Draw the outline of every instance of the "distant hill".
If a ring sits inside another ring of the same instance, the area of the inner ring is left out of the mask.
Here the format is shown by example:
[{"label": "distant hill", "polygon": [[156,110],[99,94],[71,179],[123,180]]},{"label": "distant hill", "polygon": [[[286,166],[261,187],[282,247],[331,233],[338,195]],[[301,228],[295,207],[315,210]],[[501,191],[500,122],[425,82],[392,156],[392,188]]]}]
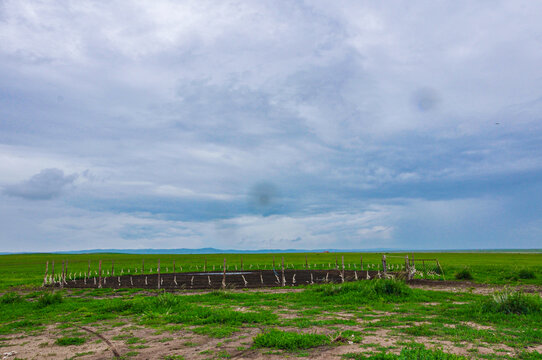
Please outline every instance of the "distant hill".
[{"label": "distant hill", "polygon": [[[367,253],[374,252],[381,253],[428,252],[481,252],[485,253],[489,252],[504,253],[502,252],[519,253],[541,253],[542,249],[462,249],[442,250],[434,249],[424,250],[402,249],[376,248],[378,249],[315,249],[311,250],[303,249],[273,249],[251,250],[218,249],[214,248],[200,248],[196,249],[182,248],[177,249],[97,249],[66,251],[55,251],[49,252],[55,254],[81,254],[104,253],[137,254],[219,254],[223,253],[238,254],[278,253],[312,253],[335,252],[362,252]],[[0,252],[0,255],[19,254],[29,254],[38,252]]]}]

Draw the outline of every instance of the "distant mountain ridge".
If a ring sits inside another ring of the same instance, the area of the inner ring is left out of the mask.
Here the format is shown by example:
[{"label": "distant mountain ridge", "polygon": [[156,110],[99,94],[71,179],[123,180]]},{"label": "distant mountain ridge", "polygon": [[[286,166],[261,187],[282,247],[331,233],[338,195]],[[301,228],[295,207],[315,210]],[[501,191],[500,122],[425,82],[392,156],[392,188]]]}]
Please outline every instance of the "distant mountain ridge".
[{"label": "distant mountain ridge", "polygon": [[[273,249],[251,250],[219,249],[209,247],[205,248],[189,249],[190,248],[169,249],[97,249],[64,251],[53,251],[47,253],[56,254],[82,254],[105,253],[134,254],[229,254],[250,254],[273,253],[308,253],[339,252],[344,253],[353,252],[357,252],[367,253],[376,252],[380,253],[385,252],[395,253],[414,252],[507,252],[528,252],[537,253],[542,252],[542,249],[450,249],[446,250],[436,249],[419,250],[411,249],[393,249],[387,248],[365,249],[314,249],[310,250],[304,249]],[[0,252],[0,255],[23,254],[36,254],[44,252]]]}]

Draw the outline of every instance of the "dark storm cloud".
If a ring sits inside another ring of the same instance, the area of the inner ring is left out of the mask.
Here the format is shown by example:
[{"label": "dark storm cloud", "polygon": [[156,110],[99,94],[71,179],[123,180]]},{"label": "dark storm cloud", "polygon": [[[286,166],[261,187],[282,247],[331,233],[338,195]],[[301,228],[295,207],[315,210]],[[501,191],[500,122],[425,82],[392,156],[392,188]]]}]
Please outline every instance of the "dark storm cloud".
[{"label": "dark storm cloud", "polygon": [[65,176],[63,171],[59,169],[44,169],[29,179],[18,184],[9,185],[4,188],[4,194],[31,200],[48,200],[59,196],[66,187],[72,184],[77,179],[77,174],[73,174]]}]

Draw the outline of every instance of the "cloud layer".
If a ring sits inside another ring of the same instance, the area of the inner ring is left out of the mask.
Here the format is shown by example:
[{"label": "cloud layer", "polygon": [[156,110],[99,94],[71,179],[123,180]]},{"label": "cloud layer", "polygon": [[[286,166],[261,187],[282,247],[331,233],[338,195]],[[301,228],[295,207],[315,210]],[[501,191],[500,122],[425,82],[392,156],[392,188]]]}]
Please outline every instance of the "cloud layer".
[{"label": "cloud layer", "polygon": [[138,248],[153,247],[290,248],[480,248],[539,247],[542,230],[542,152],[539,145],[542,141],[542,27],[538,19],[542,6],[530,1],[473,4],[466,1],[435,4],[404,2],[377,5],[369,2],[249,2],[165,1],[152,2],[31,2],[4,1],[0,6],[0,189],[0,248],[4,251],[38,251],[108,247]]}]

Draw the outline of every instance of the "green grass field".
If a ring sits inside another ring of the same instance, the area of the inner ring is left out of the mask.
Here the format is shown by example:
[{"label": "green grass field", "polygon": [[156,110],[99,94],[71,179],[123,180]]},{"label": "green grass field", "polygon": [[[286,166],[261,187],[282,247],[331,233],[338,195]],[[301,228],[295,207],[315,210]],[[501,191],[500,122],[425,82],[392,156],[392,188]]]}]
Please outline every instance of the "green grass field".
[{"label": "green grass field", "polygon": [[[0,352],[17,351],[16,359],[113,359],[110,343],[123,359],[216,359],[239,358],[278,359],[291,358],[350,359],[542,359],[542,286],[542,254],[536,253],[418,253],[415,258],[438,258],[448,279],[466,268],[476,282],[494,284],[503,290],[491,294],[473,292],[466,288],[459,292],[414,289],[396,280],[378,280],[273,289],[165,293],[158,290],[123,289],[68,289],[53,292],[41,289],[46,261],[55,261],[56,266],[67,259],[70,272],[86,271],[90,258],[93,271],[97,270],[97,263],[100,258],[105,271],[115,261],[115,271],[139,268],[145,258],[145,268],[154,272],[159,258],[163,269],[183,266],[183,271],[201,270],[206,259],[208,269],[220,267],[225,256],[231,268],[240,267],[242,258],[245,269],[272,265],[273,255],[129,255],[107,254],[83,255],[10,255],[1,257],[2,287],[0,298]],[[344,256],[346,266],[359,265],[360,254],[347,253],[303,254],[274,254],[277,266],[284,255],[286,265],[302,268],[307,254],[311,268],[332,266]],[[525,294],[500,285],[525,285],[538,290],[533,294]],[[382,254],[362,254],[365,266],[380,263]],[[387,254],[388,265],[404,263],[404,254]]]},{"label": "green grass field", "polygon": [[[33,287],[42,285],[46,262],[49,261],[49,274],[54,260],[57,275],[61,270],[63,261],[68,261],[68,271],[77,274],[87,272],[89,259],[92,273],[98,271],[98,261],[102,259],[102,268],[105,274],[110,271],[114,261],[116,274],[122,271],[141,272],[143,260],[145,264],[145,272],[156,271],[159,258],[161,265],[161,272],[172,272],[174,260],[177,271],[187,271],[202,270],[206,260],[207,270],[220,269],[226,257],[228,269],[240,268],[243,261],[244,269],[271,268],[275,256],[276,268],[280,266],[281,258],[284,257],[286,266],[299,268],[303,268],[306,256],[311,268],[334,268],[336,259],[341,263],[341,257],[344,256],[346,268],[359,267],[361,255],[365,267],[369,264],[376,268],[381,265],[382,253],[309,253],[257,254],[163,255],[134,255],[105,253],[107,254],[73,255],[41,254],[7,255],[0,256],[0,291],[13,286],[26,286]],[[387,253],[387,263],[391,266],[399,266],[404,264],[405,255],[416,258],[437,258],[443,269],[446,280],[452,280],[457,272],[466,268],[472,273],[475,282],[495,284],[542,284],[542,253]],[[520,270],[529,270],[535,275],[533,279],[523,279],[519,277]],[[435,265],[428,262],[427,267]]]}]

